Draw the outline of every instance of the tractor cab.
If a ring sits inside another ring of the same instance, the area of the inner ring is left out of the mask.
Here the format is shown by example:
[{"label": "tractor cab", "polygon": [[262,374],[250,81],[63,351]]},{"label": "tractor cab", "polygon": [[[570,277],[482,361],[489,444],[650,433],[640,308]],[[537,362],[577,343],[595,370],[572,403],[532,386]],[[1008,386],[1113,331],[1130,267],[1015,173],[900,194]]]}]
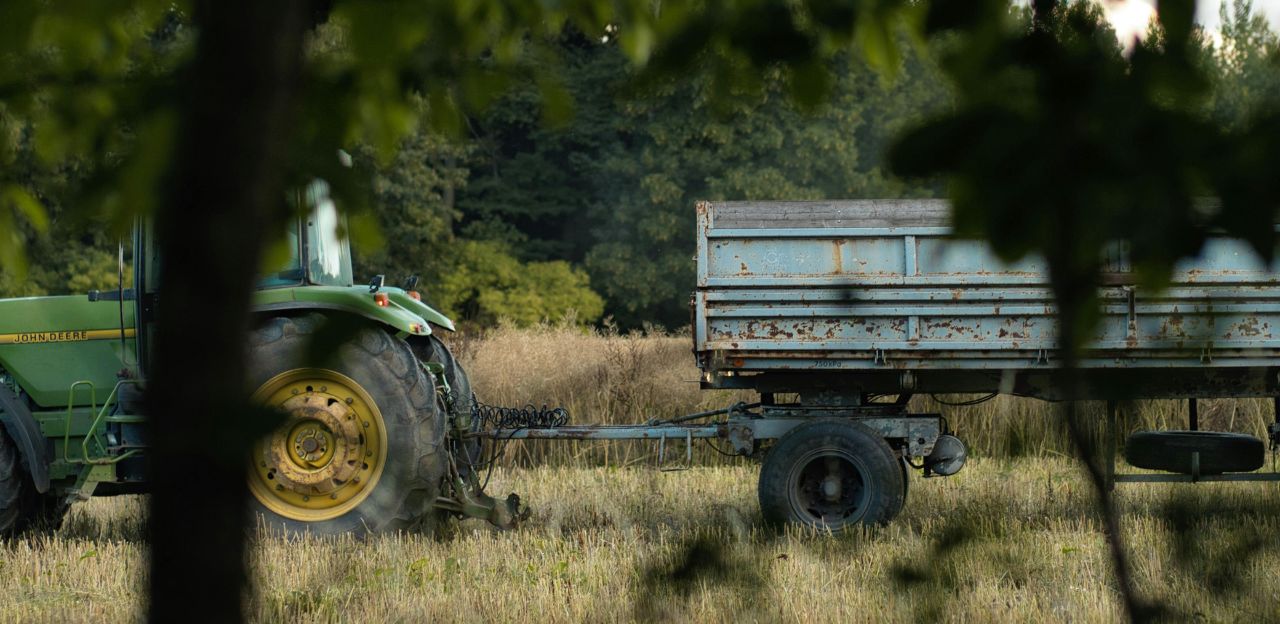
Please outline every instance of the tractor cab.
[{"label": "tractor cab", "polygon": [[354,282],[349,240],[341,235],[348,231],[345,215],[341,215],[329,194],[328,184],[322,180],[316,179],[305,190],[305,205],[312,207],[310,212],[294,221],[286,232],[285,245],[289,253],[288,261],[276,271],[265,274],[260,283],[261,288],[300,286],[306,284],[324,286],[352,286]]}]

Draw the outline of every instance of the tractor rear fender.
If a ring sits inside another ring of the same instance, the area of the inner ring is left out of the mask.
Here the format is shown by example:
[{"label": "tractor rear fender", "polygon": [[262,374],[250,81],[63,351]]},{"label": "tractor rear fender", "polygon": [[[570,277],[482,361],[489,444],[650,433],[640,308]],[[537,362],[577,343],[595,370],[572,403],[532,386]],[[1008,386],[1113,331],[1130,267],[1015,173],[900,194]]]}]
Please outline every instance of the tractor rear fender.
[{"label": "tractor rear fender", "polygon": [[7,387],[0,385],[0,421],[5,431],[14,440],[28,467],[34,486],[39,493],[48,492],[50,485],[50,480],[46,440],[39,425],[26,405]]},{"label": "tractor rear fender", "polygon": [[[312,286],[266,289],[255,292],[252,309],[256,312],[327,310],[350,313],[370,319],[409,335],[424,336],[432,334],[430,323],[454,332],[455,328],[452,320],[398,288],[385,287],[372,294],[367,286],[347,287]],[[375,295],[386,295],[384,299]]]}]

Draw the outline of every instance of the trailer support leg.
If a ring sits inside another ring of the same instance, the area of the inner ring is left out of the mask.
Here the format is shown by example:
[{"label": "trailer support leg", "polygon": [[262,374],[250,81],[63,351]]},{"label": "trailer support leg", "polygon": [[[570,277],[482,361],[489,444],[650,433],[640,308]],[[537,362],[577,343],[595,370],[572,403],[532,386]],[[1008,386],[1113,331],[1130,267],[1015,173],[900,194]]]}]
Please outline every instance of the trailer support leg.
[{"label": "trailer support leg", "polygon": [[1273,466],[1277,458],[1277,454],[1280,454],[1280,395],[1273,397],[1273,423],[1268,427],[1269,440],[1273,454]]},{"label": "trailer support leg", "polygon": [[1117,405],[1115,401],[1107,401],[1106,405],[1107,413],[1106,434],[1104,438],[1104,452],[1106,460],[1105,471],[1105,484],[1108,491],[1114,491],[1115,486],[1117,434]]}]

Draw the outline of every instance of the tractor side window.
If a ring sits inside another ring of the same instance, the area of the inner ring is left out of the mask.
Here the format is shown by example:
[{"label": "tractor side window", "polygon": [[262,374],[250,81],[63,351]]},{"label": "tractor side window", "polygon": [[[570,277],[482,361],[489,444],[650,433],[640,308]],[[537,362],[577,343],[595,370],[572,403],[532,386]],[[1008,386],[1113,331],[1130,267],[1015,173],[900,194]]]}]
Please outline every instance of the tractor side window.
[{"label": "tractor side window", "polygon": [[302,281],[304,275],[299,252],[300,245],[297,219],[287,231],[284,239],[281,243],[281,251],[287,250],[288,258],[276,271],[267,273],[259,280],[259,286],[265,288],[284,286],[293,286]]},{"label": "tractor side window", "polygon": [[308,188],[308,202],[313,208],[306,220],[308,276],[312,283],[334,286],[349,286],[353,285],[352,266],[349,243],[345,237],[347,230],[345,219],[339,213],[328,192],[328,184],[321,180],[315,180]]}]

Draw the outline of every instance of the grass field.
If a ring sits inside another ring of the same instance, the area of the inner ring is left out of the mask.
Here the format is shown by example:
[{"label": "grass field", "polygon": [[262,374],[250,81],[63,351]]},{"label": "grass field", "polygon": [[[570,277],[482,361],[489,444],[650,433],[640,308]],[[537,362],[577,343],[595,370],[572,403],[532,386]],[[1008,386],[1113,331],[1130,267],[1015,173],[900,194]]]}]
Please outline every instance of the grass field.
[{"label": "grass field", "polygon": [[[477,523],[451,524],[441,534],[286,540],[255,533],[250,562],[256,590],[245,601],[254,620],[294,622],[545,621],[1020,621],[1110,622],[1121,616],[1103,536],[1084,477],[1065,449],[1059,425],[1041,402],[1002,398],[965,411],[942,408],[979,455],[957,477],[923,480],[913,474],[906,512],[891,524],[836,537],[794,530],[778,532],[761,524],[755,496],[756,463],[705,454],[695,469],[667,474],[651,468],[652,454],[639,445],[514,446],[490,487],[490,493],[519,492],[535,510],[523,528],[501,534]],[[1118,491],[1124,538],[1141,596],[1171,620],[1226,622],[1280,621],[1280,487],[1268,484],[1202,484],[1194,486],[1122,485]],[[561,326],[499,331],[454,343],[484,400],[507,405],[532,400],[569,406],[579,422],[641,420],[727,404],[746,396],[698,391],[687,338],[584,333]],[[124,497],[77,504],[58,534],[22,538],[0,545],[0,621],[109,622],[137,620],[141,612],[146,560],[142,533],[145,498]],[[1256,432],[1271,417],[1262,401],[1216,401],[1201,409],[1205,427]],[[1126,428],[1177,425],[1185,415],[1171,401],[1132,405]]]},{"label": "grass field", "polygon": [[[443,536],[403,535],[366,539],[257,539],[251,556],[258,589],[248,608],[256,620],[296,622],[361,621],[694,621],[1114,621],[1119,614],[1099,522],[1090,514],[1089,493],[1073,464],[1061,459],[978,460],[952,479],[912,479],[908,510],[893,524],[838,537],[794,531],[778,533],[761,525],[754,496],[755,468],[747,463],[663,474],[651,469],[534,468],[499,473],[494,491],[519,490],[534,504],[535,513],[523,529],[501,534],[473,524],[452,528]],[[1280,620],[1280,489],[1263,485],[1201,485],[1190,488],[1130,484],[1119,491],[1125,535],[1142,595],[1175,615],[1192,621],[1249,622]],[[11,543],[0,548],[0,621],[125,621],[138,616],[144,565],[141,498],[98,499],[76,507],[60,535]]]}]

